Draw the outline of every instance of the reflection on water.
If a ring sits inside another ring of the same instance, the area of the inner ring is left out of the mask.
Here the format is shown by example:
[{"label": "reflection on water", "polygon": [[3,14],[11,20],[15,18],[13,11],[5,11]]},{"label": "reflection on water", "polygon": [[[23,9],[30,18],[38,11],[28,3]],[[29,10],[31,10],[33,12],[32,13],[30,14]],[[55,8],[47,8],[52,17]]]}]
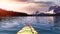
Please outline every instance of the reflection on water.
[{"label": "reflection on water", "polygon": [[25,23],[31,23],[31,24],[36,30],[39,34],[60,34],[60,27],[59,23],[60,21],[60,17],[52,16],[47,17],[49,16],[41,16],[39,17],[15,17],[5,18],[0,20],[0,33],[3,34],[16,34],[20,29],[24,27]]},{"label": "reflection on water", "polygon": [[59,33],[60,34],[60,16],[55,16],[54,19],[54,31],[55,33]]}]

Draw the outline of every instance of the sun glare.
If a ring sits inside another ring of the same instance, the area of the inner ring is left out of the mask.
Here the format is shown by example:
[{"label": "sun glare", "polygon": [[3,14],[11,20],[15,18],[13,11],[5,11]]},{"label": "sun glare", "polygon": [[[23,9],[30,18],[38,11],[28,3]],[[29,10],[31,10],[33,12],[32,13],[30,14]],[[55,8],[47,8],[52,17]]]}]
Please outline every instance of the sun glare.
[{"label": "sun glare", "polygon": [[[1,0],[3,1],[0,1],[0,8],[3,9],[11,11],[19,12],[28,13],[26,14],[31,14],[36,11],[38,10],[41,11],[42,10],[46,8],[45,5],[46,4],[40,4],[32,3],[24,2],[20,2],[10,1],[4,0],[6,1]],[[40,10],[40,9],[41,9],[41,10]]]},{"label": "sun glare", "polygon": [[28,13],[28,14],[32,12],[30,11],[29,13],[29,9],[31,9],[30,6],[32,7],[32,5],[36,5],[34,3],[30,3],[24,2],[17,2],[7,1],[3,1],[1,2],[0,3],[0,8],[11,11],[20,12]]},{"label": "sun glare", "polygon": [[7,10],[20,12],[25,12],[24,8],[25,8],[29,5],[26,3],[18,2],[6,1],[2,1],[4,2],[0,2],[0,8]]}]

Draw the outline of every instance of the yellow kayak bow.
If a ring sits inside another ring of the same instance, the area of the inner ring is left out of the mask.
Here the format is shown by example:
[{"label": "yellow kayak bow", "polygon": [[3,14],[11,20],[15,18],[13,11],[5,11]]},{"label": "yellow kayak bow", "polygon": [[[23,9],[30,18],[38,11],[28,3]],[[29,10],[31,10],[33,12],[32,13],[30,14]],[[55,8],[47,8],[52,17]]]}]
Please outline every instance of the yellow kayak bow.
[{"label": "yellow kayak bow", "polygon": [[23,27],[19,32],[18,30],[17,34],[38,34],[32,26],[27,26]]}]

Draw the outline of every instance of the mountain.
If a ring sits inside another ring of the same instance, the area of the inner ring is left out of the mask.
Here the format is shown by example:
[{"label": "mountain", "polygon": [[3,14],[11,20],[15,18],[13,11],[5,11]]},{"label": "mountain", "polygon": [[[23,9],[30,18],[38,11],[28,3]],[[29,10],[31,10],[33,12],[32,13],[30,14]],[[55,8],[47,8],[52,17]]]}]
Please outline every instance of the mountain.
[{"label": "mountain", "polygon": [[54,9],[54,13],[60,13],[60,6],[51,6],[49,9],[49,11]]},{"label": "mountain", "polygon": [[0,17],[8,17],[19,16],[27,16],[27,14],[26,13],[16,12],[12,11],[8,11],[3,9],[0,9]]}]

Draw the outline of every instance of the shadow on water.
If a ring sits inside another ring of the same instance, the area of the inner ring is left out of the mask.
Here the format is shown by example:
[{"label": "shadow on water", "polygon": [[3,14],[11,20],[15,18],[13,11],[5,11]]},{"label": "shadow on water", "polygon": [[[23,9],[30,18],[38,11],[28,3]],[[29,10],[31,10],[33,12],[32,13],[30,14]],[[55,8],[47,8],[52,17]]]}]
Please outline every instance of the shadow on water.
[{"label": "shadow on water", "polygon": [[27,17],[29,16],[25,17],[14,17],[6,18],[2,18],[0,21],[0,33],[3,34],[15,34],[24,27],[26,22],[28,23],[32,23],[31,24],[38,33],[39,34],[60,34],[60,27],[59,23],[60,21],[60,17],[54,16],[48,16],[42,17],[44,16],[40,17],[42,16],[37,17],[33,16],[35,17],[29,17],[31,16]]}]

